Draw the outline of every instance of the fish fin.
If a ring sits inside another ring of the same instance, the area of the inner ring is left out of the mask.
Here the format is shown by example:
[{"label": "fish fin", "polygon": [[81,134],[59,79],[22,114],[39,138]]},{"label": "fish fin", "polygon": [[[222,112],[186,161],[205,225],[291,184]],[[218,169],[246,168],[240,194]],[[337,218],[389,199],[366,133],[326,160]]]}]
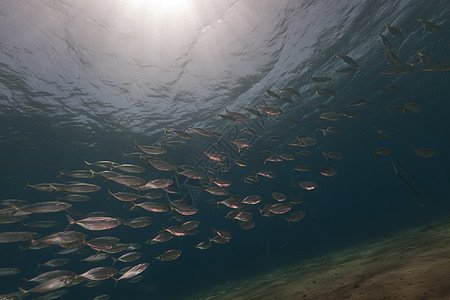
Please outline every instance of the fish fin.
[{"label": "fish fin", "polygon": [[20,298],[18,299],[22,299],[25,295],[29,293],[30,292],[20,287],[18,287],[19,291],[21,294]]},{"label": "fish fin", "polygon": [[67,218],[69,223],[66,227],[64,231],[67,231],[72,225],[76,223],[75,221],[71,216],[67,215],[66,216]]},{"label": "fish fin", "polygon": [[257,208],[260,214],[261,217],[263,213],[263,212],[258,206]]}]

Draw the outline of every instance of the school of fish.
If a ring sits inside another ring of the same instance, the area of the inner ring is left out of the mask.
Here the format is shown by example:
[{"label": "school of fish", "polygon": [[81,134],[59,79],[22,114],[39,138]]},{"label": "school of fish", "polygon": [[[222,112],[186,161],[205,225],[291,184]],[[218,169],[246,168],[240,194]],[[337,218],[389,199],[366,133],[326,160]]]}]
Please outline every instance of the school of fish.
[{"label": "school of fish", "polygon": [[[184,129],[161,128],[164,137],[171,136],[175,139],[147,144],[143,141],[135,141],[136,152],[124,153],[125,162],[101,161],[85,162],[81,169],[59,172],[56,182],[26,183],[27,188],[51,195],[53,201],[38,201],[30,202],[18,199],[4,199],[0,201],[0,224],[16,224],[15,231],[0,231],[0,244],[17,243],[22,251],[34,251],[48,248],[55,253],[52,259],[44,262],[37,261],[38,269],[11,293],[0,295],[0,299],[21,299],[32,294],[45,294],[34,299],[56,299],[70,292],[70,287],[82,284],[87,287],[97,286],[106,280],[113,280],[117,287],[124,281],[135,283],[145,279],[143,274],[154,262],[163,263],[183,259],[183,249],[173,249],[168,242],[172,239],[185,238],[187,246],[204,251],[232,241],[236,223],[241,230],[255,230],[259,222],[266,222],[272,218],[284,218],[288,224],[299,222],[308,216],[308,211],[303,208],[301,198],[288,198],[289,193],[274,186],[271,194],[248,193],[234,188],[235,183],[229,179],[234,170],[248,170],[247,175],[240,180],[249,185],[263,181],[270,186],[270,181],[278,176],[271,168],[275,164],[286,164],[286,172],[293,175],[302,174],[301,179],[296,181],[292,188],[307,193],[319,188],[322,183],[306,179],[308,173],[316,172],[327,178],[340,175],[333,165],[333,161],[345,159],[345,154],[335,149],[324,151],[314,150],[317,143],[331,135],[341,135],[345,131],[335,125],[343,118],[356,119],[358,107],[371,105],[373,101],[369,98],[351,100],[339,111],[320,111],[328,108],[324,105],[316,105],[317,113],[315,117],[326,124],[310,136],[296,136],[294,131],[291,140],[283,142],[278,136],[265,137],[265,142],[281,144],[288,150],[280,152],[269,150],[259,151],[258,169],[249,169],[252,145],[256,139],[263,139],[257,129],[250,127],[247,123],[254,118],[283,118],[283,107],[293,105],[302,98],[298,90],[291,87],[281,87],[274,91],[264,85],[260,95],[270,104],[245,108],[245,112],[233,111],[224,106],[224,113],[217,112],[217,116],[240,127],[231,141],[224,133],[204,128],[192,127]],[[377,33],[386,49],[386,59],[392,66],[381,72],[381,75],[399,75],[413,72],[450,71],[450,61],[434,62],[431,55],[424,51],[417,51],[417,60],[406,62],[396,56],[391,39],[404,39],[403,31],[388,23],[385,33]],[[205,192],[209,209],[221,210],[230,223],[228,228],[203,227],[196,217],[205,212],[185,199],[176,199],[179,194],[175,181],[193,181]],[[164,155],[192,143],[207,143],[212,140],[219,144],[227,143],[230,147],[203,151],[202,158],[207,162],[201,167],[166,161]],[[77,208],[82,203],[91,201],[99,192],[108,195],[110,200],[123,203],[123,209],[141,215],[130,219],[125,219],[102,212],[81,213]],[[331,75],[312,74],[308,76],[315,86],[311,92],[325,98],[337,96],[339,92],[323,86],[334,79]],[[112,228],[127,230],[146,228],[149,238],[145,241],[123,241],[109,233]],[[361,67],[353,57],[337,53],[336,58],[343,66],[332,71],[340,73],[357,73]],[[421,103],[408,101],[403,105],[390,108],[387,113],[420,113]],[[436,151],[424,145],[411,145],[411,149],[419,158],[430,159],[436,155]],[[72,260],[67,255],[80,255],[82,271],[75,272],[64,267]],[[366,149],[376,159],[391,155],[388,147],[382,145],[375,149]],[[323,166],[308,165],[307,158],[315,151],[322,154]],[[17,276],[23,271],[14,266],[0,268],[0,276]],[[435,32],[441,30],[438,25],[429,21],[417,19],[426,31]],[[166,252],[150,256],[152,244],[168,244]],[[66,214],[67,224],[59,224],[51,219],[52,214]],[[166,215],[167,223],[154,224],[152,218],[156,214]],[[388,129],[382,128],[373,133],[384,139],[389,137]],[[94,265],[109,258],[112,262],[110,267]],[[394,86],[381,87],[386,92],[401,92]],[[55,229],[52,234],[40,234],[39,229]],[[39,215],[39,221],[27,222],[30,215]],[[160,176],[150,178],[144,175],[150,170]],[[111,295],[103,294],[91,299],[109,299]],[[7,287],[1,286],[2,291],[7,293]],[[101,187],[107,181],[108,188]]]}]

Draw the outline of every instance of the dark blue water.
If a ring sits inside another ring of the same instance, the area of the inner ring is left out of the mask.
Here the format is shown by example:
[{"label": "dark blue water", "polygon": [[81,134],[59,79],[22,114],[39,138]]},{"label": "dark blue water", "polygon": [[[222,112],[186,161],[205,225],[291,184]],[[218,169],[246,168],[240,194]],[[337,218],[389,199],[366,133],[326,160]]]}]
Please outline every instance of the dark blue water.
[{"label": "dark blue water", "polygon": [[[16,198],[33,202],[54,200],[56,195],[23,188],[26,181],[33,183],[71,181],[68,177],[57,178],[58,172],[85,168],[84,161],[106,160],[142,165],[148,170],[139,176],[147,180],[173,177],[176,173],[158,171],[139,159],[125,157],[121,154],[135,151],[134,140],[146,145],[173,140],[173,136],[163,134],[162,128],[204,127],[225,134],[221,142],[192,133],[193,139],[161,156],[165,160],[199,167],[209,163],[201,151],[221,150],[235,160],[240,154],[230,140],[237,138],[251,139],[247,169],[229,163],[229,172],[216,174],[233,182],[229,190],[240,197],[258,193],[264,199],[258,208],[273,202],[271,192],[284,192],[289,199],[301,197],[304,203],[291,209],[308,211],[306,217],[298,223],[288,224],[283,216],[261,217],[256,207],[249,207],[257,227],[248,231],[240,230],[238,222],[223,218],[231,209],[211,205],[207,199],[224,200],[204,192],[195,204],[200,212],[189,218],[201,222],[198,235],[175,238],[165,244],[143,245],[141,262],[152,262],[154,257],[169,249],[182,249],[182,257],[172,262],[153,262],[145,272],[145,280],[135,284],[120,281],[116,290],[112,279],[95,288],[71,286],[63,299],[89,299],[105,293],[116,299],[177,299],[212,286],[267,271],[364,241],[382,237],[404,228],[432,225],[450,212],[448,113],[450,89],[448,72],[422,72],[423,64],[415,63],[413,72],[402,75],[380,75],[382,71],[394,66],[384,58],[385,49],[376,33],[382,32],[393,45],[392,50],[405,64],[418,58],[416,50],[431,53],[432,63],[449,60],[450,35],[447,22],[450,6],[447,1],[420,2],[414,1],[279,1],[192,1],[177,11],[168,7],[160,11],[152,2],[108,1],[67,3],[55,1],[0,3],[0,199]],[[157,214],[138,209],[131,211],[121,202],[108,197],[108,188],[115,192],[126,190],[121,185],[96,177],[87,181],[102,186],[87,203],[72,203],[81,212],[105,211],[109,216],[127,218],[151,215],[154,224],[139,230],[123,226],[103,232],[90,232],[76,225],[71,228],[86,233],[89,238],[105,235],[115,235],[125,243],[142,243],[155,236],[160,229],[178,223],[168,214]],[[17,246],[27,246],[26,242],[1,245],[0,267],[20,267],[23,273],[10,277],[1,277],[1,294],[16,292],[19,286],[29,289],[33,286],[23,284],[21,276],[29,278],[49,269],[37,269],[36,265],[54,257],[59,248],[20,251]],[[279,105],[284,113],[277,116],[254,117],[246,123],[221,119],[216,113],[225,114],[225,108],[251,116],[244,108],[257,108],[263,105]],[[212,235],[212,227],[229,229],[233,236],[229,243],[202,251],[192,247]],[[50,229],[34,229],[44,235],[63,230],[67,224],[64,212],[31,215],[25,222],[54,219],[60,225]],[[295,160],[264,164],[264,159],[258,152],[264,150],[280,154],[309,149],[311,156],[296,155]],[[267,95],[264,84],[273,91],[286,87],[298,89],[302,97],[286,104]],[[413,176],[421,198],[395,174],[391,159],[398,159]],[[334,80],[317,86],[334,89],[338,94],[333,97],[315,95],[315,85],[307,75],[331,76]],[[67,268],[78,274],[97,266],[110,266],[111,260],[95,264],[79,263],[79,255],[69,255],[71,262]],[[358,118],[326,121],[317,118],[321,113],[344,110],[357,112]],[[333,71],[347,66],[336,54],[348,55],[358,62],[358,73],[346,74]],[[261,178],[254,184],[246,184],[241,179],[265,168],[278,174],[274,179]],[[301,148],[287,146],[296,137],[314,137],[318,141],[316,146]],[[393,107],[403,105],[409,101],[420,102],[420,112],[387,112]],[[436,156],[427,159],[417,155],[411,146],[436,149]],[[433,21],[442,28],[437,32],[427,32],[415,18]],[[318,188],[308,192],[294,184],[304,180],[316,181]],[[1,225],[1,232],[30,230],[19,223]],[[335,177],[323,177],[317,170],[328,165],[339,170]],[[345,155],[341,160],[326,160],[320,152],[339,151]],[[347,109],[345,105],[362,98],[369,98],[373,104]],[[399,39],[385,29],[386,22],[401,30],[405,38]],[[388,147],[391,155],[375,157],[369,154],[378,147]],[[235,131],[250,126],[261,133],[255,138]],[[318,128],[339,127],[343,133],[324,136]],[[300,162],[312,167],[310,172],[293,172],[292,168]],[[381,91],[385,86],[397,86],[399,93]],[[389,138],[378,137],[376,130],[387,130]],[[266,142],[268,136],[280,136],[280,142]],[[325,110],[316,109],[317,104],[327,105]]]}]

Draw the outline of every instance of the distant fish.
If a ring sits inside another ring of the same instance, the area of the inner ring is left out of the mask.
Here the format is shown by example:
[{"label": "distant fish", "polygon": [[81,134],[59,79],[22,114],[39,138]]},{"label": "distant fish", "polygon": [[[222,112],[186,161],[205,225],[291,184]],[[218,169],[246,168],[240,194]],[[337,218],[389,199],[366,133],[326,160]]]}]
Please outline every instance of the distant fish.
[{"label": "distant fish", "polygon": [[120,277],[117,279],[113,277],[113,278],[115,282],[115,286],[117,286],[118,281],[124,279],[129,279],[133,278],[137,276],[146,270],[150,264],[151,263],[141,263],[137,265],[132,267],[131,269],[126,272]]},{"label": "distant fish", "polygon": [[383,87],[380,89],[386,92],[387,92],[399,93],[401,91],[395,86],[385,86],[387,87]]},{"label": "distant fish", "polygon": [[372,101],[370,99],[364,98],[362,99],[360,99],[350,103],[346,105],[348,109],[348,107],[354,107],[363,106],[368,104],[372,104]]},{"label": "distant fish", "polygon": [[245,110],[256,116],[261,117],[262,115],[258,110],[250,108],[244,108],[244,110]]},{"label": "distant fish", "polygon": [[264,85],[265,89],[265,90],[269,96],[279,99],[280,97],[279,95],[274,92],[270,90]]},{"label": "distant fish", "polygon": [[200,135],[207,137],[213,137],[215,136],[213,132],[203,128],[199,128],[187,127],[186,130],[189,130],[194,132]]},{"label": "distant fish", "polygon": [[302,97],[301,96],[297,89],[291,88],[283,88],[279,90],[282,92],[284,92],[289,94],[298,98]]},{"label": "distant fish", "polygon": [[91,170],[73,170],[75,171],[70,171],[66,172],[58,171],[59,173],[58,177],[62,176],[66,176],[74,178],[83,179],[89,179],[93,177],[94,176],[94,172]]},{"label": "distant fish", "polygon": [[115,169],[119,169],[121,171],[129,173],[141,173],[145,172],[145,169],[143,167],[135,165],[129,164],[122,164],[114,167]]},{"label": "distant fish", "polygon": [[295,223],[300,221],[305,217],[306,213],[305,211],[297,211],[292,213],[291,213],[289,217],[287,218],[285,218],[288,223]]},{"label": "distant fish", "polygon": [[312,181],[301,181],[298,183],[300,187],[306,190],[311,190],[316,189],[318,185],[317,184],[316,182]]},{"label": "distant fish", "polygon": [[165,188],[173,184],[175,182],[171,179],[166,179],[162,178],[164,179],[154,179],[147,182],[146,184],[139,187],[139,190],[158,189]]},{"label": "distant fish", "polygon": [[249,230],[254,228],[255,227],[255,223],[252,221],[247,221],[239,223],[240,228],[243,230]]},{"label": "distant fish", "polygon": [[193,138],[190,134],[185,131],[172,129],[163,128],[164,134],[165,136],[167,133],[171,133],[174,134],[180,138],[189,140]]},{"label": "distant fish", "polygon": [[179,140],[171,140],[173,141],[168,141],[163,143],[159,143],[160,147],[164,147],[162,146],[173,148],[177,148],[182,146],[186,144],[186,142]]},{"label": "distant fish", "polygon": [[320,128],[320,130],[323,134],[325,136],[329,133],[337,134],[341,134],[342,132],[342,130],[340,128],[336,127],[328,127],[325,129]]},{"label": "distant fish", "polygon": [[181,250],[175,249],[170,249],[172,250],[168,250],[162,254],[154,258],[155,260],[157,259],[161,261],[166,261],[164,262],[172,261],[176,259],[181,256],[182,253]]},{"label": "distant fish", "polygon": [[97,280],[105,280],[112,277],[119,272],[118,271],[118,270],[113,268],[107,267],[97,267],[79,275],[77,276],[79,276],[92,281],[92,280],[96,281]]},{"label": "distant fish", "polygon": [[15,275],[20,273],[22,271],[18,268],[0,268],[0,277],[10,276]]},{"label": "distant fish", "polygon": [[321,83],[331,81],[332,79],[332,77],[326,76],[314,76],[308,75],[309,78],[313,81],[317,83]]},{"label": "distant fish", "polygon": [[279,115],[283,113],[282,109],[280,107],[276,106],[261,106],[260,109],[264,112],[269,115]]},{"label": "distant fish", "polygon": [[260,203],[262,199],[262,197],[258,195],[249,195],[243,199],[241,203],[245,204],[254,205]]},{"label": "distant fish", "polygon": [[119,192],[115,193],[111,192],[108,188],[108,192],[110,196],[112,196],[117,199],[117,200],[126,202],[135,201],[141,197],[139,194],[132,193],[126,192]]},{"label": "distant fish", "polygon": [[166,149],[163,148],[159,146],[152,146],[142,145],[138,144],[136,140],[135,141],[135,146],[145,153],[151,155],[159,155],[163,154],[167,152]]},{"label": "distant fish", "polygon": [[277,192],[273,192],[272,195],[273,199],[279,202],[285,201],[287,198],[285,194],[283,193]]},{"label": "distant fish", "polygon": [[340,111],[336,113],[340,116],[342,116],[350,119],[354,118],[357,118],[358,116],[359,115],[354,112],[350,111],[346,110],[348,111]]},{"label": "distant fish", "polygon": [[385,55],[387,60],[397,65],[401,65],[403,64],[399,58],[393,53],[392,52],[391,48],[386,48],[386,50]]},{"label": "distant fish", "polygon": [[327,177],[334,176],[337,174],[337,169],[336,169],[332,167],[323,167],[325,168],[321,168],[319,172],[320,172],[320,174]]},{"label": "distant fish", "polygon": [[196,245],[195,248],[202,250],[204,250],[208,249],[212,246],[212,242],[209,240],[207,241],[203,241]]},{"label": "distant fish", "polygon": [[428,52],[424,51],[417,51],[417,53],[419,56],[420,61],[423,65],[427,66],[431,65],[431,56]]},{"label": "distant fish", "polygon": [[147,201],[149,202],[145,202],[137,204],[133,203],[133,206],[129,209],[132,210],[137,206],[151,212],[162,213],[167,212],[169,211],[169,207],[166,205],[162,203],[157,202],[153,202]]},{"label": "distant fish", "polygon": [[316,88],[315,93],[317,94],[331,97],[336,96],[336,92],[334,90],[327,88]]},{"label": "distant fish", "polygon": [[269,206],[267,209],[270,213],[277,214],[283,214],[289,211],[292,207],[293,206],[289,203],[285,202],[281,203],[277,203]]},{"label": "distant fish", "polygon": [[123,224],[123,220],[119,218],[103,217],[89,217],[76,221],[71,217],[68,214],[67,217],[69,223],[65,230],[68,230],[72,225],[76,224],[88,230],[92,230],[95,231],[111,229]]},{"label": "distant fish", "polygon": [[387,156],[390,155],[390,151],[389,148],[385,147],[379,147],[374,151],[368,151],[376,158],[378,158],[379,155]]},{"label": "distant fish", "polygon": [[325,153],[327,152],[322,152],[322,153],[326,159],[327,161],[328,159],[329,158],[334,160],[338,160],[343,158],[343,154],[340,152],[331,152]]},{"label": "distant fish", "polygon": [[236,121],[236,119],[235,119],[229,115],[228,114],[226,115],[221,114],[217,113],[217,116],[222,118],[223,119],[231,121]]},{"label": "distant fish", "polygon": [[118,163],[110,161],[98,161],[90,163],[86,161],[85,160],[85,164],[88,166],[94,166],[106,169],[108,169],[112,170],[114,167],[114,166],[118,165]]},{"label": "distant fish", "polygon": [[427,68],[420,70],[423,71],[450,71],[450,60],[442,62],[441,62],[427,67]]},{"label": "distant fish", "polygon": [[399,64],[395,66],[381,72],[380,74],[385,75],[395,75],[411,73],[414,69],[411,65]]},{"label": "distant fish", "polygon": [[238,121],[240,121],[245,122],[250,120],[251,119],[247,116],[243,114],[236,112],[229,111],[225,106],[225,108],[226,112],[229,116]]},{"label": "distant fish", "polygon": [[423,25],[424,29],[428,30],[426,31],[436,32],[440,30],[442,28],[436,24],[435,23],[423,20],[424,19],[417,18],[416,20]]},{"label": "distant fish", "polygon": [[261,170],[256,173],[256,174],[267,178],[275,178],[276,176],[276,175],[273,171],[267,170]]},{"label": "distant fish", "polygon": [[358,68],[358,65],[354,59],[348,56],[344,55],[336,55],[336,57],[340,58],[345,62],[352,67],[357,68]]},{"label": "distant fish", "polygon": [[385,130],[377,130],[375,133],[379,136],[384,138],[388,138],[389,136],[388,132]]},{"label": "distant fish", "polygon": [[383,44],[386,48],[392,48],[392,44],[390,42],[383,34],[379,33],[378,34],[380,37]]},{"label": "distant fish", "polygon": [[411,145],[415,153],[419,156],[425,158],[431,158],[435,156],[436,155],[436,151],[430,148],[416,148],[415,146]]},{"label": "distant fish", "polygon": [[147,182],[143,179],[135,176],[134,176],[123,175],[115,177],[109,179],[111,180],[122,185],[129,187],[137,189],[141,186],[145,185],[146,183]]},{"label": "distant fish", "polygon": [[387,30],[393,35],[401,39],[403,38],[403,35],[400,30],[392,26],[388,23],[386,25]]},{"label": "distant fish", "polygon": [[145,217],[140,217],[134,218],[128,221],[124,222],[125,225],[130,227],[133,228],[143,228],[148,226],[151,225],[152,222],[150,217],[144,216]]},{"label": "distant fish", "polygon": [[359,70],[357,68],[353,67],[343,67],[345,68],[338,69],[334,69],[334,71],[341,73],[355,73]]},{"label": "distant fish", "polygon": [[226,189],[222,187],[219,187],[215,186],[217,187],[210,187],[205,189],[208,193],[219,196],[226,196],[230,194],[230,192]]},{"label": "distant fish", "polygon": [[340,115],[334,112],[325,112],[327,113],[322,113],[319,117],[319,119],[322,119],[330,121],[336,121],[340,120]]}]

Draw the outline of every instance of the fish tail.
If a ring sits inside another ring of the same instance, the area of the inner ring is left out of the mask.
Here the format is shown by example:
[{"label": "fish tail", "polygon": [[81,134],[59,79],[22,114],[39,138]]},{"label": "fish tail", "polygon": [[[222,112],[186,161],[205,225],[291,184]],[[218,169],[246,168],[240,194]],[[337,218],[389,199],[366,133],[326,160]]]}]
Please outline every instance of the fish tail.
[{"label": "fish tail", "polygon": [[18,299],[23,299],[24,296],[30,292],[20,287],[18,287],[19,291],[21,294],[20,298]]},{"label": "fish tail", "polygon": [[58,170],[58,173],[57,178],[58,178],[64,175],[62,171],[60,170]]},{"label": "fish tail", "polygon": [[67,218],[69,223],[66,227],[64,231],[67,231],[72,225],[76,223],[75,221],[71,216],[67,215],[66,216]]},{"label": "fish tail", "polygon": [[[22,280],[24,284],[26,284],[30,281],[24,277],[22,277]],[[20,288],[19,287],[19,289],[20,289]]]},{"label": "fish tail", "polygon": [[287,221],[288,225],[290,225],[290,221],[289,218],[285,217],[283,218]]},{"label": "fish tail", "polygon": [[95,172],[91,169],[89,169],[90,175],[89,174],[89,179],[93,178],[95,176]]},{"label": "fish tail", "polygon": [[167,129],[163,127],[164,134],[165,136],[168,132],[168,130]]},{"label": "fish tail", "polygon": [[112,266],[114,266],[115,262],[116,264],[117,259],[111,256],[111,257],[113,261]]},{"label": "fish tail", "polygon": [[368,151],[376,158],[378,158],[377,153],[376,151]]},{"label": "fish tail", "polygon": [[136,140],[134,140],[135,148],[136,149],[140,148],[139,147],[139,145]]},{"label": "fish tail", "polygon": [[137,205],[132,201],[131,200],[132,206],[130,209],[130,211],[134,210],[134,209]]},{"label": "fish tail", "polygon": [[29,180],[26,180],[26,184],[24,188],[24,190],[28,188],[28,187],[32,187],[31,186],[28,181]]},{"label": "fish tail", "polygon": [[322,156],[323,154],[325,158],[328,162],[328,157],[326,153],[325,152],[321,152],[322,154]]},{"label": "fish tail", "polygon": [[327,132],[325,129],[319,129],[322,131],[324,138],[326,136]]},{"label": "fish tail", "polygon": [[116,289],[119,279],[112,277],[113,281],[114,279],[115,284],[114,285]]},{"label": "fish tail", "polygon": [[86,161],[84,161],[87,166],[89,166],[93,164]]}]

